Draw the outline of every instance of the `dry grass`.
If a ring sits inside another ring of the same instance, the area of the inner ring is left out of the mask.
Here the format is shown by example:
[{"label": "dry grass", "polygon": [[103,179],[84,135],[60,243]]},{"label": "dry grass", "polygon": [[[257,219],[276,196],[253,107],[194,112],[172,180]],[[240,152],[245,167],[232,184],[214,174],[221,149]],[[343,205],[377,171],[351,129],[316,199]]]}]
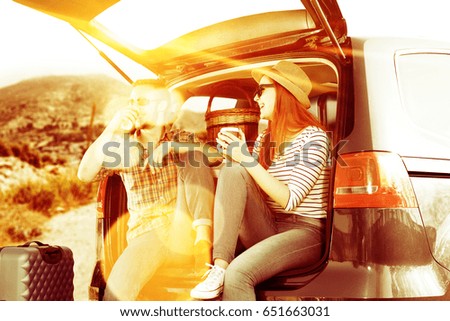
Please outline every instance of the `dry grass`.
[{"label": "dry grass", "polygon": [[95,199],[96,185],[83,183],[78,180],[74,169],[68,168],[62,168],[55,174],[49,173],[45,175],[45,179],[25,181],[2,192],[0,196],[0,244],[1,246],[21,243],[38,238],[42,233],[42,226],[52,216],[91,202]]}]

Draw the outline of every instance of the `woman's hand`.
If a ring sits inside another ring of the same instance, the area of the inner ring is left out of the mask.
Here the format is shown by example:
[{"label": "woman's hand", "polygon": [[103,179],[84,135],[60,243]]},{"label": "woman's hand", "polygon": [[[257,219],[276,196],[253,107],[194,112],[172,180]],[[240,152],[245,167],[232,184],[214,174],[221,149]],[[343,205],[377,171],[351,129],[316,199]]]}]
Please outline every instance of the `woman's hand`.
[{"label": "woman's hand", "polygon": [[240,163],[250,163],[254,161],[252,156],[248,149],[244,132],[240,129],[238,129],[238,136],[229,131],[220,131],[216,140],[219,146],[222,150],[223,156],[230,158],[234,161]]}]

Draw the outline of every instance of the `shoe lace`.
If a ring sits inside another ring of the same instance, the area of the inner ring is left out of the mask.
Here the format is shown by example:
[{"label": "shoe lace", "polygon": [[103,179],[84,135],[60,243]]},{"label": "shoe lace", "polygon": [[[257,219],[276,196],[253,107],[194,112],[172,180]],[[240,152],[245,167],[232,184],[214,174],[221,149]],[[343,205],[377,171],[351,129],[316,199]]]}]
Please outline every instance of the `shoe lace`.
[{"label": "shoe lace", "polygon": [[203,282],[213,283],[222,282],[223,275],[225,271],[223,268],[222,268],[208,263],[204,264],[210,267],[210,269],[206,271],[202,277],[204,280],[205,278],[207,279]]}]

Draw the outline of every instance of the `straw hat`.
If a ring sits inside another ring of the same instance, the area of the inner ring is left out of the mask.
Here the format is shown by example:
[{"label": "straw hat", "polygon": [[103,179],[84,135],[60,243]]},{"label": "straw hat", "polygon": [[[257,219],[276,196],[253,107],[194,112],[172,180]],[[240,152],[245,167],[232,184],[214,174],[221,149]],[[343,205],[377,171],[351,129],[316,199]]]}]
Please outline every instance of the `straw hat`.
[{"label": "straw hat", "polygon": [[286,89],[306,108],[310,108],[310,101],[308,96],[312,88],[312,84],[306,73],[298,66],[291,62],[285,61],[281,61],[272,67],[266,68],[256,69],[252,71],[252,76],[258,83],[264,75],[275,81]]}]

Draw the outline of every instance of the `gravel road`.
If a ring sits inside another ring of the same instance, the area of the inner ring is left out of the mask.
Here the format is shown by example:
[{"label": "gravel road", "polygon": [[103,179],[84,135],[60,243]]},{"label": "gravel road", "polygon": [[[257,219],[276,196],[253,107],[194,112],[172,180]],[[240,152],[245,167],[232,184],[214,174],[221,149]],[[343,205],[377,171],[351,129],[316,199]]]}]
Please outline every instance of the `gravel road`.
[{"label": "gravel road", "polygon": [[90,281],[92,272],[95,262],[95,236],[96,216],[95,203],[93,203],[53,217],[44,227],[44,234],[38,239],[42,242],[54,245],[68,246],[72,251],[74,256],[74,299],[77,301],[84,301],[88,300],[88,288]]}]

